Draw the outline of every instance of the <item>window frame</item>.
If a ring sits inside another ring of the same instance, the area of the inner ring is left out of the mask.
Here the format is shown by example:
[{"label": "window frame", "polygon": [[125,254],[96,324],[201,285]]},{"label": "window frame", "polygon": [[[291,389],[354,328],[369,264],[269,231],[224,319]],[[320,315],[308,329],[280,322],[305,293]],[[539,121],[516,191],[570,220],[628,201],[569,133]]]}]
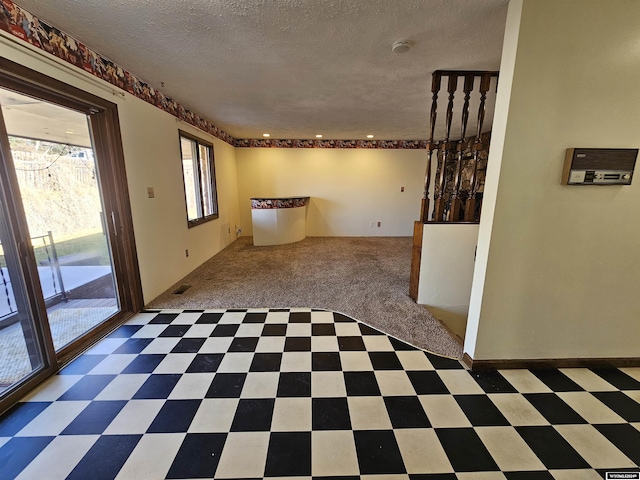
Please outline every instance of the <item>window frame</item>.
[{"label": "window frame", "polygon": [[[32,374],[5,391],[0,399],[0,412],[4,411],[45,380],[92,345],[103,336],[144,308],[144,303],[128,186],[118,109],[118,105],[84,90],[73,86],[5,58],[0,58],[0,85],[5,88],[89,115],[90,129],[94,138],[94,152],[97,171],[103,183],[102,197],[109,222],[105,222],[105,233],[110,239],[112,259],[119,295],[119,312],[92,330],[90,334],[74,341],[56,352],[51,341],[46,346],[42,343],[48,323],[45,303],[42,299],[33,298],[28,302],[38,320],[36,327],[39,333],[37,341],[44,350],[48,366],[42,370]],[[9,200],[4,202],[13,217],[14,226],[21,237],[29,238],[27,225],[15,215],[23,207],[16,204],[18,185],[14,178],[7,182],[6,191],[12,192]],[[21,260],[26,263],[25,280],[31,289],[37,291],[40,287],[35,259],[27,260],[34,254],[28,248]],[[0,152],[2,176],[7,180],[5,152],[10,152],[9,145],[4,145]]]},{"label": "window frame", "polygon": [[[218,204],[215,165],[214,147],[213,143],[209,142],[182,130],[179,130],[180,163],[185,203],[185,210],[188,228],[191,228],[219,218],[219,208]],[[199,202],[198,207],[198,217],[193,219],[189,219],[189,213],[187,187],[184,168],[184,154],[182,146],[182,140],[183,138],[195,143],[195,148],[198,158],[193,161],[194,167],[194,177],[197,173],[197,178],[194,178],[194,192],[196,195],[196,202]],[[209,187],[211,191],[211,209],[213,213],[205,215],[204,194],[204,190],[202,184],[202,163],[200,147],[205,147],[210,152],[209,159]]]}]

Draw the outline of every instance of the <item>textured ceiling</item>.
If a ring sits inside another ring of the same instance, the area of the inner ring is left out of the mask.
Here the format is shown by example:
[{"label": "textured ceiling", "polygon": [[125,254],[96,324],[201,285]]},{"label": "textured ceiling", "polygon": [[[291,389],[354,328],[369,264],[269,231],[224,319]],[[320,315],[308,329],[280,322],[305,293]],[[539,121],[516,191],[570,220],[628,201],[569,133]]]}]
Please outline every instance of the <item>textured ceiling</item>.
[{"label": "textured ceiling", "polygon": [[[428,135],[431,73],[436,69],[495,70],[499,67],[508,0],[103,0],[18,0],[21,6],[84,43],[237,138],[257,138],[267,131],[274,138],[312,138],[321,133],[325,139],[362,139],[373,133],[377,139],[426,139]],[[392,54],[391,47],[396,40],[410,40],[412,49],[404,54]]]}]

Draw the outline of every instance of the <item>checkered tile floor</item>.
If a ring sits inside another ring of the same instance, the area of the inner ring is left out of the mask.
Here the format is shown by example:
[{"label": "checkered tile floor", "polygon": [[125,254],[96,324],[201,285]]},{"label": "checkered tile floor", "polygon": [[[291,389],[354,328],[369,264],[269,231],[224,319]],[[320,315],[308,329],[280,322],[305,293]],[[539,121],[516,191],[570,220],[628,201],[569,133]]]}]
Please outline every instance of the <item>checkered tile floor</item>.
[{"label": "checkered tile floor", "polygon": [[158,311],[141,313],[91,349],[0,418],[0,477],[4,479],[148,479],[301,477],[306,478],[529,480],[533,479],[584,480],[604,478],[606,471],[640,472],[640,369],[570,369],[543,371],[515,370],[469,373],[456,361],[425,353],[338,313],[305,309],[279,310],[253,310]]}]

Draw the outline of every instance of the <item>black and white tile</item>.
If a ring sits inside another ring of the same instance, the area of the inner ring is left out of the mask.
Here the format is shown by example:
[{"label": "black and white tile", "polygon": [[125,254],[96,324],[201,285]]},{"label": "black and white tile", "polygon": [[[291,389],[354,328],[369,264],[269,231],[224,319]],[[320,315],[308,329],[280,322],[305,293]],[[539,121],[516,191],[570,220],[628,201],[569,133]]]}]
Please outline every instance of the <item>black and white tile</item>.
[{"label": "black and white tile", "polygon": [[468,373],[458,361],[429,354],[338,313],[307,309],[233,309],[194,311],[148,311],[138,314],[0,417],[0,478],[51,479],[337,478],[436,480],[602,479],[607,471],[640,472],[640,368],[608,369],[512,370]]}]

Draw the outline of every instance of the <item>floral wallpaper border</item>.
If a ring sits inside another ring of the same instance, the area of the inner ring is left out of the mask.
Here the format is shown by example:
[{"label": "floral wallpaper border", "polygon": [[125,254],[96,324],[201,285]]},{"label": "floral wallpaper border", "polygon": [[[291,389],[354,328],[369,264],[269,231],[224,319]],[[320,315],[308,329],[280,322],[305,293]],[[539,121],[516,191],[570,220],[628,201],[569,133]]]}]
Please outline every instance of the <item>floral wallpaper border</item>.
[{"label": "floral wallpaper border", "polygon": [[60,30],[48,24],[16,4],[11,0],[0,0],[0,29],[105,81],[145,101],[211,135],[235,147],[266,148],[359,148],[382,149],[426,149],[427,140],[312,140],[236,139],[226,132],[193,112],[121,67]]},{"label": "floral wallpaper border", "polygon": [[294,197],[290,198],[251,198],[251,209],[275,209],[290,208],[305,207],[310,197]]},{"label": "floral wallpaper border", "polygon": [[347,149],[351,148],[378,149],[427,149],[428,140],[328,140],[316,139],[304,140],[248,139],[239,139],[235,141],[234,146],[238,147],[269,148],[337,148]]},{"label": "floral wallpaper border", "polygon": [[232,136],[196,114],[116,64],[60,30],[46,23],[10,0],[0,0],[0,29],[5,31],[36,47],[65,61],[137,97],[194,126],[199,129],[233,145],[235,140]]}]

